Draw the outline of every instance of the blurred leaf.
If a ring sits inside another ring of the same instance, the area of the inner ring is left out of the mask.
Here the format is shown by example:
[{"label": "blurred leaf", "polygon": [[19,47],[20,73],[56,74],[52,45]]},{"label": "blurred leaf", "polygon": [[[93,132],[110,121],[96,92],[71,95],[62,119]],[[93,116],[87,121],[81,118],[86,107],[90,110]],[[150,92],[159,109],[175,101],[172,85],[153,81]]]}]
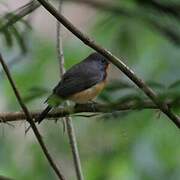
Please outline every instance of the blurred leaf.
[{"label": "blurred leaf", "polygon": [[146,81],[146,84],[152,88],[164,89],[166,87],[162,84],[157,82],[150,80],[152,81]]},{"label": "blurred leaf", "polygon": [[16,38],[18,45],[19,45],[22,52],[25,53],[27,52],[27,49],[26,44],[24,38],[21,33],[20,33],[15,25],[11,26],[11,29],[15,38]]},{"label": "blurred leaf", "polygon": [[[21,30],[22,28],[21,24],[17,25],[11,25],[6,27],[8,20],[11,19],[16,18],[16,14],[11,13],[7,13],[2,17],[0,19],[0,33],[4,36],[5,40],[6,43],[8,48],[12,48],[14,44],[14,39],[16,39],[17,43],[19,46],[22,52],[25,53],[27,52],[27,48],[26,46],[25,39],[27,35],[27,33],[25,37],[23,33],[24,32],[20,32],[20,28]],[[31,27],[27,20],[20,19],[19,22],[20,22],[23,24],[23,28],[26,30],[27,28],[28,30],[32,28]]]},{"label": "blurred leaf", "polygon": [[112,80],[108,85],[105,90],[107,91],[111,91],[111,92],[116,90],[120,90],[129,88],[133,88],[133,85],[132,85],[127,82],[119,80]]},{"label": "blurred leaf", "polygon": [[46,94],[49,92],[47,89],[40,87],[35,87],[30,89],[28,95],[29,93],[29,95],[23,98],[24,102],[28,103],[29,102]]},{"label": "blurred leaf", "polygon": [[[120,80],[112,80],[108,85],[105,90],[107,91],[111,91],[111,92],[116,90],[129,89],[129,88],[131,89],[135,89],[136,86],[132,84],[130,84],[127,82]],[[146,81],[145,83],[152,88],[158,89],[162,89],[166,87],[162,84],[154,81]]]},{"label": "blurred leaf", "polygon": [[7,44],[7,47],[11,48],[13,45],[13,40],[12,35],[9,30],[4,30],[6,31],[2,31],[2,35],[4,35],[5,41],[6,46]]},{"label": "blurred leaf", "polygon": [[118,98],[117,102],[119,102],[120,104],[123,103],[121,104],[126,103],[132,102],[132,101],[137,103],[142,101],[143,100],[140,94],[136,93],[138,94],[129,94],[125,96],[123,96],[119,98]]},{"label": "blurred leaf", "polygon": [[170,85],[169,86],[168,88],[171,88],[169,89],[174,88],[180,88],[180,80],[178,80],[176,81]]},{"label": "blurred leaf", "polygon": [[137,3],[139,3],[139,5],[144,6],[148,8],[150,8],[158,11],[163,12],[166,14],[172,15],[173,16],[178,19],[180,18],[180,3],[178,2],[168,2],[153,0],[136,0]]}]

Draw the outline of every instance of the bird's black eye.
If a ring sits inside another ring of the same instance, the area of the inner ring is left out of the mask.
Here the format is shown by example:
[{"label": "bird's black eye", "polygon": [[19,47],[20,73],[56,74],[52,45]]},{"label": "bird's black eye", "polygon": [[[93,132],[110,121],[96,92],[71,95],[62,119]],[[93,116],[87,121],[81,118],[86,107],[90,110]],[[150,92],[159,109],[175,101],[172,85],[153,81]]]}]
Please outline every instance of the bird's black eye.
[{"label": "bird's black eye", "polygon": [[101,61],[103,65],[104,63],[105,65],[108,64],[107,60],[103,58]]}]

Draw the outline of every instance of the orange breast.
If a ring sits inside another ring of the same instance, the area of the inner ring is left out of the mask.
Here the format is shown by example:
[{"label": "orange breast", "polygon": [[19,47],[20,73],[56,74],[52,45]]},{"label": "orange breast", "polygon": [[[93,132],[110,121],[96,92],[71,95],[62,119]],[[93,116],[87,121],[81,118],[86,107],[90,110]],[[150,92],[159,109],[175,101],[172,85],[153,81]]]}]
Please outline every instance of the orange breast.
[{"label": "orange breast", "polygon": [[83,104],[88,102],[89,101],[94,99],[103,89],[105,85],[105,81],[104,81],[100,83],[99,83],[92,87],[80,92],[73,95],[68,98],[68,99],[80,104]]}]

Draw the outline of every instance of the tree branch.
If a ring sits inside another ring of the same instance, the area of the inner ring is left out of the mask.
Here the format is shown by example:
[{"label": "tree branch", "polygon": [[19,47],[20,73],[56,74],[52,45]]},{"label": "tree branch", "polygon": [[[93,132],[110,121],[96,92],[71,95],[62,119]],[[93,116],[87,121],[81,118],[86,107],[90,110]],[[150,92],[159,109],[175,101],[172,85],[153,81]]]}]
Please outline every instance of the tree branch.
[{"label": "tree branch", "polygon": [[[78,149],[76,137],[75,131],[73,125],[72,119],[69,115],[69,117],[65,117],[65,123],[66,125],[69,142],[70,145],[73,158],[74,165],[76,174],[78,180],[82,180],[84,179],[83,176],[81,163]],[[60,68],[60,75],[61,79],[62,77],[66,70],[65,71],[64,62],[65,62],[63,50],[62,41],[62,26],[60,22],[58,20],[57,23],[57,52]],[[61,0],[59,0],[59,5],[58,12],[61,13],[62,9],[62,5],[63,1]],[[69,104],[68,100],[65,104],[65,105],[69,105]]]},{"label": "tree branch", "polygon": [[160,101],[156,93],[149,87],[146,84],[143,80],[136,76],[134,72],[127,66],[118,58],[112,54],[107,50],[98,45],[97,43],[86,35],[84,34],[71,23],[61,14],[59,14],[57,10],[50,4],[47,1],[43,0],[38,0],[50,14],[51,14],[60,22],[70,31],[85,44],[100,53],[105,57],[112,63],[117,67],[130,79],[150,98],[159,108],[162,112],[168,116],[176,125],[179,129],[180,127],[180,120],[178,116],[173,113],[166,103]]},{"label": "tree branch", "polygon": [[24,112],[26,120],[29,122],[38,141],[48,161],[51,166],[60,180],[64,180],[65,179],[63,175],[62,175],[60,171],[57,167],[50,155],[47,148],[46,147],[38,130],[27,108],[23,102],[19,92],[13,80],[9,70],[2,57],[0,53],[0,61],[4,70],[6,74],[10,84],[19,103],[21,107]]},{"label": "tree branch", "polygon": [[[47,118],[51,120],[54,119],[64,117],[66,117],[70,115],[74,115],[78,113],[84,113],[82,112],[89,113],[107,113],[120,112],[136,110],[153,109],[158,109],[158,108],[153,102],[145,100],[146,101],[138,102],[123,102],[125,103],[120,102],[108,104],[101,104],[97,103],[92,106],[91,102],[90,104],[86,104],[75,106],[69,106],[61,108],[59,108],[49,113],[48,112]],[[24,120],[26,117],[24,113],[22,112],[9,112],[3,113],[5,112],[1,113],[0,114],[0,122],[3,123],[18,121]],[[30,113],[32,118],[34,119],[39,116],[39,114],[43,111],[41,110],[38,111]],[[168,103],[169,107],[170,106],[175,103],[174,102],[170,100],[166,102]],[[179,106],[180,102],[176,105]]]},{"label": "tree branch", "polygon": [[[57,44],[57,56],[59,64],[60,70],[60,78],[62,78],[62,76],[65,72],[66,71],[64,65],[65,59],[64,61],[64,56],[62,42],[62,31],[61,22],[60,24],[58,20],[57,23],[57,35],[56,33],[57,40],[56,38]],[[62,9],[62,0],[59,0],[58,12],[61,13]]]}]

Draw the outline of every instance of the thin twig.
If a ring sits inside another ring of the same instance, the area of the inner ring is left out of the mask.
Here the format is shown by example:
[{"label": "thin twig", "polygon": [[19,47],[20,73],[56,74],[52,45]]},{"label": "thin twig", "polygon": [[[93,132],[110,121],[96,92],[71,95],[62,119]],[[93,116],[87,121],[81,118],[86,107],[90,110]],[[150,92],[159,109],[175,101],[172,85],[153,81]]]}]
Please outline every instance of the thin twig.
[{"label": "thin twig", "polygon": [[82,169],[79,153],[77,143],[75,132],[75,130],[73,124],[72,119],[69,115],[69,117],[65,117],[66,121],[65,121],[66,123],[67,131],[69,139],[69,144],[70,144],[73,157],[74,166],[75,166],[76,175],[78,180],[82,180],[84,179]]},{"label": "thin twig", "polygon": [[[58,20],[57,23],[57,36],[56,34],[57,40],[57,56],[59,64],[60,70],[60,79],[65,72],[64,61],[64,56],[62,42],[62,31],[61,22],[60,24]],[[58,12],[61,13],[62,9],[62,0],[59,0]]]},{"label": "thin twig", "polygon": [[60,22],[70,31],[85,44],[100,53],[105,57],[112,63],[117,67],[130,79],[150,98],[159,108],[162,112],[168,116],[176,125],[179,129],[180,127],[180,118],[171,111],[171,110],[166,103],[160,101],[156,93],[149,87],[146,84],[142,79],[136,76],[136,74],[117,57],[112,54],[107,50],[100,46],[93,40],[91,38],[84,34],[78,29],[61,14],[59,14],[57,10],[50,4],[47,1],[43,0],[38,0],[49,13],[51,14]]},{"label": "thin twig", "polygon": [[[69,142],[71,149],[73,157],[73,159],[76,175],[78,180],[82,180],[84,179],[83,176],[81,163],[78,149],[76,137],[75,131],[73,125],[72,119],[69,115],[69,117],[65,117],[65,120],[67,131]],[[61,79],[62,77],[65,72],[64,62],[65,62],[64,58],[62,42],[62,27],[60,22],[58,20],[57,23],[57,50],[58,58],[60,66],[60,75]],[[63,1],[61,0],[59,0],[59,6],[58,11],[61,15],[62,9],[62,5]],[[69,103],[67,100],[66,105],[69,105]]]},{"label": "thin twig", "polygon": [[22,109],[23,110],[27,120],[30,124],[37,139],[47,159],[49,163],[53,169],[60,180],[65,180],[64,176],[62,175],[60,171],[57,167],[50,155],[47,148],[46,147],[38,130],[26,106],[23,102],[19,92],[13,80],[9,70],[0,53],[0,61],[4,70],[6,74],[10,84],[19,103]]}]

